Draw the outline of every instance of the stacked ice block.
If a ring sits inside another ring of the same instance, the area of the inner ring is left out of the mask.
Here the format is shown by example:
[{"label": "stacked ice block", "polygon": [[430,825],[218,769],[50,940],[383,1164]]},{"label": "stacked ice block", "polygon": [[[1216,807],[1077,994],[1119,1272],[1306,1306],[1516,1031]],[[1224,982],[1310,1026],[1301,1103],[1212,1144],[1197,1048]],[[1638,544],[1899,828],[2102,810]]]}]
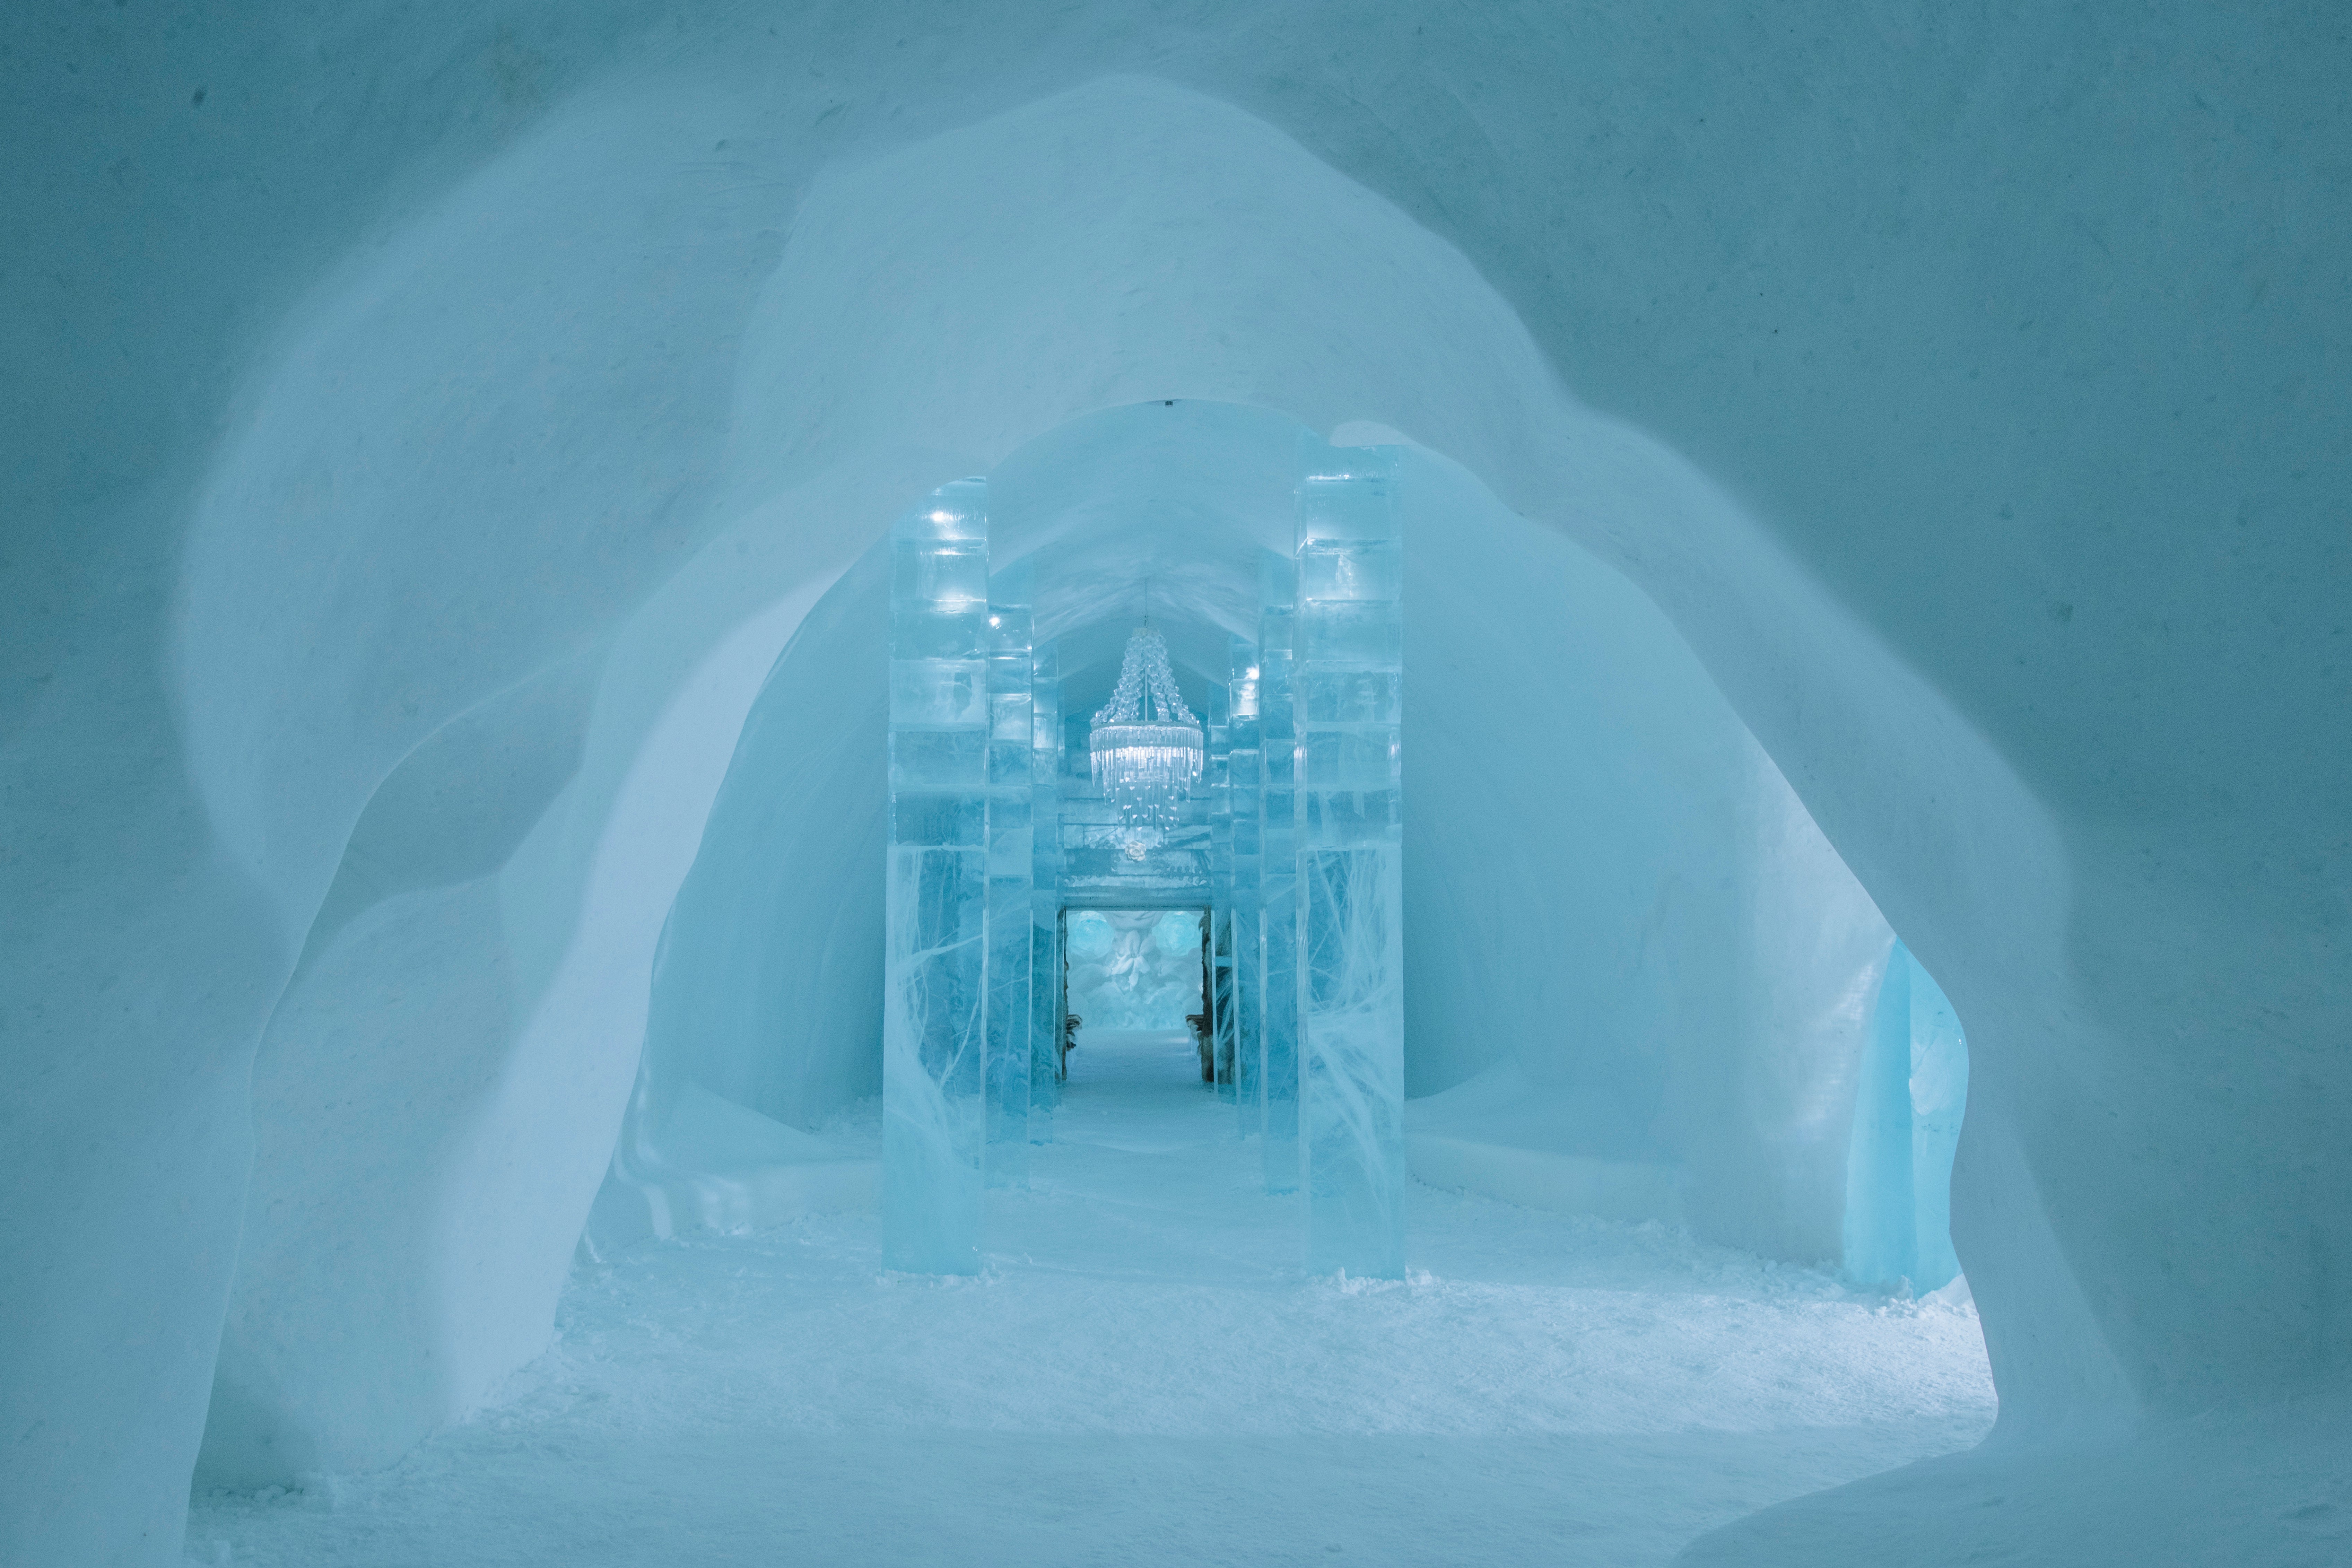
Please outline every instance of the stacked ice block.
[{"label": "stacked ice block", "polygon": [[1330,448],[1309,441],[1297,495],[1297,574],[1291,701],[1297,739],[1297,918],[1300,922],[1299,1027],[1301,1129],[1309,1271],[1402,1278],[1404,1167],[1402,1135],[1402,558],[1394,499],[1394,448]]},{"label": "stacked ice block", "polygon": [[884,1000],[884,1241],[886,1267],[914,1273],[976,1272],[985,1124],[983,1068],[987,1005],[989,699],[988,572],[984,481],[971,479],[943,487],[894,526],[891,541],[888,755],[889,808]]},{"label": "stacked ice block", "polygon": [[1231,1035],[1240,1134],[1246,1139],[1264,1130],[1263,963],[1260,907],[1263,753],[1261,742],[1257,644],[1251,640],[1234,637],[1229,652],[1228,789],[1232,870],[1228,930]]},{"label": "stacked ice block", "polygon": [[1034,858],[1031,904],[1031,998],[1032,1005],[1029,1136],[1033,1144],[1052,1142],[1053,1114],[1060,1100],[1058,1042],[1065,1011],[1059,938],[1060,880],[1062,863],[1059,780],[1062,770],[1062,731],[1057,649],[1050,639],[1033,649],[1032,827]]},{"label": "stacked ice block", "polygon": [[1297,895],[1297,741],[1293,712],[1292,664],[1296,557],[1266,551],[1261,560],[1259,702],[1263,767],[1259,815],[1263,859],[1260,893],[1263,1005],[1259,1011],[1263,1075],[1263,1170],[1268,1193],[1295,1192],[1299,1184],[1298,930]]},{"label": "stacked ice block", "polygon": [[1032,817],[1034,675],[1031,646],[1033,568],[1025,561],[998,574],[992,586],[988,617],[989,952],[986,1079],[988,1108],[985,1176],[989,1186],[1026,1186],[1032,1072],[1032,1000],[1034,847]]}]

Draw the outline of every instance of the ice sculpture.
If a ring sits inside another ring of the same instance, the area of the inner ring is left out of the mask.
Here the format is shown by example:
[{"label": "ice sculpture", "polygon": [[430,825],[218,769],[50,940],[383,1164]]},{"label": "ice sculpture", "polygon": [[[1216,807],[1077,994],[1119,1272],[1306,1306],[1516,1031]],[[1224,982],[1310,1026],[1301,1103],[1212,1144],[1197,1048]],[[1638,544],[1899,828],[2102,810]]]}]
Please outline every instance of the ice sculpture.
[{"label": "ice sculpture", "polygon": [[1059,807],[1062,742],[1057,649],[1050,639],[1033,649],[1031,833],[1033,843],[1031,909],[1031,998],[1029,1139],[1034,1144],[1052,1142],[1053,1111],[1060,1101],[1060,1066],[1057,1047],[1065,1012],[1059,939],[1060,874],[1062,853]]},{"label": "ice sculpture", "polygon": [[1908,1284],[1921,1293],[1946,1285],[1961,1271],[1949,1235],[1950,1174],[1967,1094],[1968,1065],[1965,1037],[1948,997],[1899,940],[1889,953],[1858,1085],[1848,1180],[1844,1269],[1849,1278],[1866,1285]]},{"label": "ice sculpture", "polygon": [[1069,930],[1071,1010],[1086,1019],[1086,1032],[1181,1031],[1201,1005],[1203,910],[1194,908],[1180,910],[1092,910],[1072,912]]},{"label": "ice sculpture", "polygon": [[1255,1136],[1264,1129],[1261,1010],[1262,963],[1259,899],[1261,869],[1260,830],[1264,762],[1260,744],[1257,651],[1255,643],[1236,637],[1231,640],[1227,764],[1231,857],[1226,927],[1230,962],[1226,984],[1231,997],[1219,1017],[1229,1033],[1241,1137]]},{"label": "ice sculpture", "polygon": [[1113,951],[1117,939],[1108,917],[1099,910],[1088,910],[1073,912],[1068,918],[1067,946],[1073,963],[1097,963],[1108,958]]},{"label": "ice sculpture", "polygon": [[925,1273],[975,1273],[985,1131],[983,1064],[986,1027],[990,758],[988,577],[984,480],[950,483],[893,526],[891,547],[888,767],[890,795],[884,1002],[884,1258],[889,1268]]},{"label": "ice sculpture", "polygon": [[1267,1193],[1297,1191],[1299,1181],[1298,974],[1296,858],[1296,735],[1293,712],[1292,660],[1297,564],[1295,557],[1268,551],[1261,557],[1258,698],[1263,782],[1260,792],[1262,1005],[1257,1013],[1261,1030],[1263,1170]]},{"label": "ice sculpture", "polygon": [[1297,897],[1302,974],[1299,996],[1300,1107],[1309,1271],[1402,1278],[1403,1101],[1401,552],[1394,494],[1395,447],[1331,449],[1303,437],[1292,700],[1297,737]]},{"label": "ice sculpture", "polygon": [[989,633],[988,862],[989,887],[986,1054],[987,1142],[984,1174],[989,1186],[1027,1185],[1032,1055],[1031,969],[1034,857],[1032,820],[1032,784],[1034,745],[1032,636],[1033,567],[1026,561],[1004,570],[992,583],[987,621]]}]

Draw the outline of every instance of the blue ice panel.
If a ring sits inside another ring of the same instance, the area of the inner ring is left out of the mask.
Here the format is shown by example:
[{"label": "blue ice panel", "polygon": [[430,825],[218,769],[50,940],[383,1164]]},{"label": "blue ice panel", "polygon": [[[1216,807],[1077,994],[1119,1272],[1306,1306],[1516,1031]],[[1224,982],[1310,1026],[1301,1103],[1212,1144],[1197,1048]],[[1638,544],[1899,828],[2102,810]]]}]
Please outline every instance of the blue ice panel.
[{"label": "blue ice panel", "polygon": [[1845,1274],[1858,1284],[1892,1287],[1906,1282],[1916,1293],[1939,1289],[1961,1272],[1949,1234],[1950,1176],[1968,1090],[1966,1038],[1948,997],[1899,940],[1891,950],[1875,1003],[1872,1030],[1859,1077],[1850,1152],[1843,1240]]}]

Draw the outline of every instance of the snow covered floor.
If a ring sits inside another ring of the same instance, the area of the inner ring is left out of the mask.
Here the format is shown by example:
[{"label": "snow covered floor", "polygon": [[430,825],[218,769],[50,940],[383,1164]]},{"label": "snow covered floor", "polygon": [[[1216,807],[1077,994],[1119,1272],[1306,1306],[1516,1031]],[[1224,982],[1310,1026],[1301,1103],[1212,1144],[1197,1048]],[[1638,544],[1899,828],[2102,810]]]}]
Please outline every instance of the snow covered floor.
[{"label": "snow covered floor", "polygon": [[420,1568],[497,1565],[1369,1563],[1661,1564],[1698,1533],[1773,1502],[1973,1443],[1991,1422],[1994,1400],[1972,1312],[1852,1295],[1826,1278],[1644,1227],[1579,1220],[1416,1187],[1405,1284],[1309,1279],[1298,1270],[1296,1202],[1261,1194],[1255,1146],[1240,1144],[1181,1037],[1093,1039],[1077,1053],[1055,1144],[1036,1149],[1031,1190],[991,1194],[985,1273],[960,1281],[883,1275],[872,1215],[821,1216],[762,1234],[648,1245],[572,1285],[554,1346],[488,1408],[383,1473],[315,1480],[297,1494],[199,1498],[188,1537],[194,1562]]}]

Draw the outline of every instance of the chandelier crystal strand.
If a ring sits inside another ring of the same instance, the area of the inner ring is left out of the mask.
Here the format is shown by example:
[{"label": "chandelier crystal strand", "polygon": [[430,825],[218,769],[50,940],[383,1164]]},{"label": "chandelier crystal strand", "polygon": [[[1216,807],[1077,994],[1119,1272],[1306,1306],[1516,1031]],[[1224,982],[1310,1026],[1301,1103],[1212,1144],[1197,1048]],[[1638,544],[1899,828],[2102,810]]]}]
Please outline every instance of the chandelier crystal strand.
[{"label": "chandelier crystal strand", "polygon": [[1126,649],[1119,679],[1108,703],[1092,718],[1088,744],[1093,777],[1118,810],[1123,823],[1138,837],[1129,845],[1177,826],[1190,791],[1202,776],[1205,751],[1203,732],[1178,689],[1164,637],[1146,626],[1133,632]]}]

